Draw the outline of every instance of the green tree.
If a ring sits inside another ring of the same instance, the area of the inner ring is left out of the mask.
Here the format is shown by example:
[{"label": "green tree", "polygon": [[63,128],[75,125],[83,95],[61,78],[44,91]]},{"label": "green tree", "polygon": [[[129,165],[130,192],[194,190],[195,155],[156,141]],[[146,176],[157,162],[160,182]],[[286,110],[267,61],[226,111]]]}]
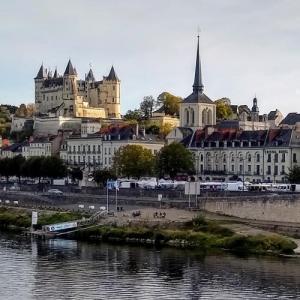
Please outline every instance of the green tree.
[{"label": "green tree", "polygon": [[0,159],[0,172],[1,176],[7,177],[6,178],[7,182],[9,181],[9,177],[13,175],[12,169],[10,167],[11,163],[11,159],[9,158],[2,158],[4,159]]},{"label": "green tree", "polygon": [[65,177],[67,173],[67,169],[64,163],[60,158],[53,156],[48,156],[50,157],[45,157],[42,162],[42,170],[40,175],[43,177],[56,178],[61,178]]},{"label": "green tree", "polygon": [[181,104],[182,98],[175,96],[170,93],[166,92],[163,92],[163,93],[159,95],[157,100],[157,104],[163,107],[164,112],[166,115],[175,116],[179,116],[180,102]]},{"label": "green tree", "polygon": [[163,139],[164,138],[171,132],[171,131],[173,127],[172,124],[168,123],[164,123],[166,124],[161,125],[159,129],[159,133]]},{"label": "green tree", "polygon": [[142,176],[150,176],[154,174],[155,161],[155,157],[151,152],[151,150],[145,148],[139,145],[126,145],[128,146],[121,147],[116,153],[113,160],[113,168],[116,174],[128,177],[134,177],[139,178]]},{"label": "green tree", "polygon": [[156,166],[159,177],[163,177],[169,175],[172,180],[180,173],[189,174],[194,174],[194,161],[192,153],[181,144],[175,142],[168,145],[164,146],[160,151],[157,158],[157,164]]},{"label": "green tree", "polygon": [[143,116],[142,117],[142,112],[138,109],[134,109],[136,110],[128,110],[126,114],[123,116],[124,120],[131,121],[135,121],[140,122]]},{"label": "green tree", "polygon": [[233,113],[231,108],[230,106],[230,102],[225,98],[223,99],[217,100],[215,101],[216,105],[216,115],[217,119],[221,120],[228,119],[232,116]]},{"label": "green tree", "polygon": [[102,170],[95,170],[93,173],[93,177],[95,182],[98,184],[102,185],[104,187],[106,186],[107,180],[115,180],[117,178],[113,171],[112,170],[104,169]]},{"label": "green tree", "polygon": [[21,182],[22,170],[23,166],[25,162],[26,161],[24,157],[20,155],[19,155],[10,159],[9,166],[11,172],[13,176],[14,176],[18,177],[19,181],[19,183]]},{"label": "green tree", "polygon": [[83,174],[82,170],[78,167],[74,167],[70,169],[69,168],[68,172],[72,179],[72,181],[81,180],[83,179]]},{"label": "green tree", "polygon": [[145,96],[140,104],[140,109],[143,118],[148,119],[153,116],[152,115],[153,111],[156,104],[154,99],[153,96]]},{"label": "green tree", "polygon": [[300,166],[295,165],[294,167],[289,170],[288,176],[287,176],[290,183],[299,184],[300,182]]}]

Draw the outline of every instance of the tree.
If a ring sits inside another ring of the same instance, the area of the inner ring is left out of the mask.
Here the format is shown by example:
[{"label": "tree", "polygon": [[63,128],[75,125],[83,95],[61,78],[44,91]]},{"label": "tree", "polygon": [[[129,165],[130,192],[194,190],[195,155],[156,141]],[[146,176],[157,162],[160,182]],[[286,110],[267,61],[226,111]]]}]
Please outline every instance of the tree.
[{"label": "tree", "polygon": [[168,123],[164,123],[166,124],[161,125],[159,129],[159,133],[163,139],[164,138],[171,132],[171,131],[173,127],[172,124]]},{"label": "tree", "polygon": [[102,169],[104,170],[96,170],[93,172],[93,176],[94,180],[97,184],[102,184],[105,188],[107,181],[108,180],[115,180],[116,178],[115,173],[114,175],[113,171],[106,169]]},{"label": "tree", "polygon": [[74,167],[70,169],[69,168],[68,172],[72,179],[72,181],[81,180],[83,179],[83,174],[82,170],[78,167]]},{"label": "tree", "polygon": [[180,104],[182,100],[181,98],[173,95],[167,92],[164,92],[158,96],[158,100],[157,101],[158,105],[162,106],[165,114],[167,115],[174,116],[179,116]]},{"label": "tree", "polygon": [[24,157],[20,155],[19,155],[10,159],[9,163],[9,167],[11,171],[11,175],[17,176],[19,180],[19,184],[21,181],[22,169],[25,162],[26,161]]},{"label": "tree", "polygon": [[146,134],[150,134],[157,135],[160,133],[160,127],[154,124],[153,124],[149,126],[147,126],[145,132],[146,130]]},{"label": "tree", "polygon": [[10,167],[10,163],[11,159],[9,158],[2,158],[4,159],[0,159],[0,175],[6,177],[7,183],[9,179],[10,178],[8,177],[13,175],[12,171]]},{"label": "tree", "polygon": [[142,116],[146,119],[148,119],[153,116],[152,115],[155,105],[155,101],[153,97],[154,96],[145,96],[140,104],[140,110],[142,114]]},{"label": "tree", "polygon": [[35,104],[34,103],[31,103],[27,104],[26,108],[27,112],[26,117],[31,117],[35,114],[36,110]]},{"label": "tree", "polygon": [[141,121],[142,117],[142,112],[138,109],[134,109],[136,110],[128,110],[126,114],[122,117],[126,120],[130,121],[134,120],[138,122]]},{"label": "tree", "polygon": [[42,162],[42,167],[41,174],[39,174],[43,177],[56,178],[62,178],[66,176],[67,172],[67,171],[66,167],[64,163],[60,158],[54,156],[50,156],[48,157],[44,157],[43,161]]},{"label": "tree", "polygon": [[215,101],[216,105],[216,115],[217,119],[221,120],[228,119],[232,116],[233,113],[231,107],[230,108],[230,103],[229,99],[225,98],[223,98]]},{"label": "tree", "polygon": [[25,104],[21,104],[20,106],[16,111],[15,115],[18,117],[26,117],[27,115],[27,109]]},{"label": "tree", "polygon": [[289,170],[289,172],[288,176],[287,176],[290,183],[299,184],[300,182],[300,166],[295,165],[294,167]]},{"label": "tree", "polygon": [[173,142],[172,144],[164,146],[160,151],[158,155],[156,168],[158,173],[159,177],[163,177],[168,174],[172,180],[180,173],[185,173],[190,174],[194,173],[194,161],[192,153],[183,146],[182,144]]},{"label": "tree", "polygon": [[154,174],[155,161],[155,157],[151,152],[151,150],[145,148],[139,145],[126,145],[128,146],[121,147],[116,153],[113,160],[113,168],[118,176],[119,175],[130,177],[134,177],[139,178],[142,176],[150,176]]}]

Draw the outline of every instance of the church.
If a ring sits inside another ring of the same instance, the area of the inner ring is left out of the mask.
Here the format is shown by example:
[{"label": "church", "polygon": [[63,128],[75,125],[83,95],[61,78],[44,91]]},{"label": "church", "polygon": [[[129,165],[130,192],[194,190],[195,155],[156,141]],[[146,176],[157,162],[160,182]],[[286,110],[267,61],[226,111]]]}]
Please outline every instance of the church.
[{"label": "church", "polygon": [[37,112],[37,116],[44,117],[59,117],[82,118],[104,118],[121,119],[120,106],[120,81],[116,74],[113,65],[108,76],[104,76],[102,81],[97,81],[94,76],[92,69],[86,74],[84,80],[78,79],[78,75],[75,66],[74,68],[70,59],[63,75],[59,75],[56,69],[53,75],[49,70],[47,71],[42,64],[35,78],[35,103]]}]

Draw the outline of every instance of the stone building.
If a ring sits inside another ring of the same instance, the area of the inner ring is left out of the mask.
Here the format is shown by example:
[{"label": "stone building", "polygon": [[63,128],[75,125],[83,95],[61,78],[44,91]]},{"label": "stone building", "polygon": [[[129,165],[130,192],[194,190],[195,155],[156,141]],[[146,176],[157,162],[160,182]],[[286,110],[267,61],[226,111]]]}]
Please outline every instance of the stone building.
[{"label": "stone building", "polygon": [[73,135],[66,139],[60,151],[60,157],[69,165],[76,165],[89,170],[108,168],[112,167],[113,157],[116,152],[120,147],[128,145],[140,145],[151,150],[154,155],[165,145],[162,141],[157,141],[152,138],[149,138],[142,133],[136,128],[126,125],[128,126],[112,126],[96,133],[88,134],[84,130],[81,135]]},{"label": "stone building", "polygon": [[53,75],[42,65],[34,79],[35,83],[35,103],[38,116],[41,115],[56,117],[62,116],[67,117],[108,118],[120,118],[120,81],[115,72],[114,68],[112,67],[108,76],[104,77],[102,81],[97,81],[94,76],[93,71],[90,69],[84,80],[78,79],[77,72],[69,59],[64,75],[60,76],[56,69]]},{"label": "stone building", "polygon": [[218,129],[211,127],[207,127],[204,129],[199,129],[181,142],[195,154],[195,165],[198,176],[200,180],[243,180],[251,182],[261,182],[265,181],[272,182],[285,182],[290,168],[296,165],[300,162],[300,127],[293,129],[285,129],[281,128],[265,130],[254,130],[250,131],[235,129]]}]

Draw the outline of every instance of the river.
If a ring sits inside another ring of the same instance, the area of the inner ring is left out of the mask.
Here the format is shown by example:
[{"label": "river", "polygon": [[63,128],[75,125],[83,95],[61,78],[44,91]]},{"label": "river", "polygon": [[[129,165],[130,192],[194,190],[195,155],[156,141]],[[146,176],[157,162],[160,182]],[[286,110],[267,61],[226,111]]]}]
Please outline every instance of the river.
[{"label": "river", "polygon": [[199,252],[173,249],[167,248],[161,249],[105,244],[95,244],[70,240],[59,240],[33,241],[15,236],[0,234],[0,300],[17,299],[23,300],[32,299],[160,299],[300,299],[300,258],[249,257],[243,258],[227,254],[204,255]]}]

